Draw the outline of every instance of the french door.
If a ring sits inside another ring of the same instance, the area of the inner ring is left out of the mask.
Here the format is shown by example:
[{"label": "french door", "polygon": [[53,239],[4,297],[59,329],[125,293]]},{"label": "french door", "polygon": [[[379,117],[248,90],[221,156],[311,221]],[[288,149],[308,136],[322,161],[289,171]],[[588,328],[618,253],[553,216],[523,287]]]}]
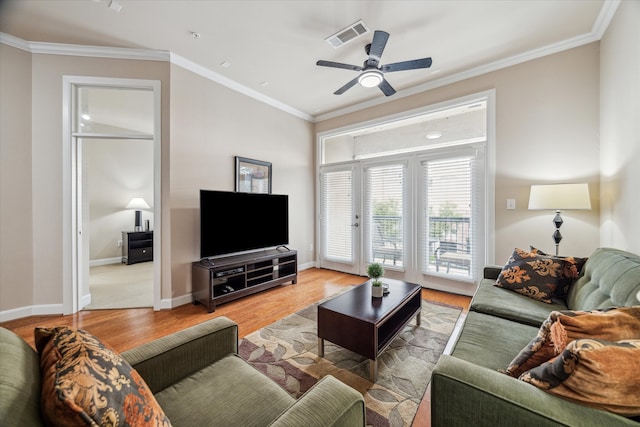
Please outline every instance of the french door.
[{"label": "french door", "polygon": [[360,275],[365,275],[367,265],[376,261],[385,267],[387,277],[405,279],[408,262],[406,258],[407,230],[405,223],[407,219],[407,162],[357,163],[326,167],[321,170],[321,215],[320,226],[321,244],[320,265],[324,268],[334,269]]},{"label": "french door", "polygon": [[360,228],[361,224],[360,205],[357,201],[359,176],[356,172],[356,164],[346,164],[323,168],[320,180],[321,205],[320,212],[320,234],[321,238],[320,247],[320,263],[323,268],[338,270],[353,274],[361,274],[360,256],[361,252],[360,237]]},{"label": "french door", "polygon": [[425,153],[324,166],[320,168],[320,203],[321,213],[319,233],[321,239],[319,262],[322,267],[364,276],[368,265],[374,262],[382,264],[388,277],[446,289],[450,281],[473,283],[479,275],[479,266],[483,265],[485,241],[484,218],[484,144],[475,145]]}]

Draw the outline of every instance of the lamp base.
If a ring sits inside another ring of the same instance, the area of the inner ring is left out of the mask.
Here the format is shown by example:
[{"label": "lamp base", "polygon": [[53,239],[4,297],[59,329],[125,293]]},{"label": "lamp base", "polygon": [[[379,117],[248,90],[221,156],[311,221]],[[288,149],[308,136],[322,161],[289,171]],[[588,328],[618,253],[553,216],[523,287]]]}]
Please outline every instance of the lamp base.
[{"label": "lamp base", "polygon": [[563,237],[561,233],[560,232],[560,228],[563,223],[559,210],[557,210],[553,221],[556,227],[556,229],[552,236],[554,240],[555,244],[556,251],[555,255],[558,256],[559,254],[559,244]]},{"label": "lamp base", "polygon": [[142,231],[141,212],[140,210],[136,210],[135,213],[135,222],[134,231]]}]

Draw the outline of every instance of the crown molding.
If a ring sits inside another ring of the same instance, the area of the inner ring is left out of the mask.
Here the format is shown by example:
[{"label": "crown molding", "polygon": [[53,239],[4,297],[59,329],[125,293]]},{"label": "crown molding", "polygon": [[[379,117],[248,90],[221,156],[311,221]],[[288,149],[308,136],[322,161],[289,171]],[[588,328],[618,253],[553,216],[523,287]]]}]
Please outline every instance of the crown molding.
[{"label": "crown molding", "polygon": [[316,123],[393,101],[512,66],[594,42],[602,38],[622,0],[605,0],[598,16],[590,32],[567,40],[500,60],[403,90],[398,91],[391,100],[384,98],[377,98],[316,116],[310,115],[230,79],[207,68],[169,51],[77,45],[36,42],[29,42],[5,33],[0,33],[0,43],[8,45],[31,53],[138,60],[165,61],[185,69],[254,99],[309,122]]},{"label": "crown molding", "polygon": [[[606,0],[603,5],[591,31],[582,35],[520,54],[471,69],[403,90],[398,91],[393,97],[393,101],[471,78],[553,54],[598,41],[602,38],[612,19],[619,5],[621,0]],[[376,98],[374,99],[323,114],[314,117],[314,123],[342,116],[351,113],[383,104],[391,100],[384,98]]]},{"label": "crown molding", "polygon": [[267,96],[255,90],[240,84],[220,74],[214,72],[200,65],[169,51],[93,46],[37,42],[29,42],[5,33],[0,33],[0,43],[14,47],[33,54],[44,54],[115,59],[162,61],[171,63],[254,99],[309,122],[313,122],[313,116],[298,110],[273,98]]},{"label": "crown molding", "polygon": [[30,52],[30,48],[28,42],[24,40],[8,34],[0,32],[0,44],[4,44],[24,51]]},{"label": "crown molding", "polygon": [[296,109],[273,98],[267,96],[257,91],[234,81],[225,76],[211,70],[176,54],[171,53],[171,63],[231,89],[278,109],[305,120],[311,122],[313,121],[313,116]]}]

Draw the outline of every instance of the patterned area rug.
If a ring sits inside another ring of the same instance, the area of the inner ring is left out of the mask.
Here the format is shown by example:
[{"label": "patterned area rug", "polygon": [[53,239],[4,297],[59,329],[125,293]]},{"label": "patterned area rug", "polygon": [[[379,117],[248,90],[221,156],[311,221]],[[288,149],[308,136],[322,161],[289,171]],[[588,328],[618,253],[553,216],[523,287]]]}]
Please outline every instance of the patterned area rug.
[{"label": "patterned area rug", "polygon": [[440,304],[423,300],[421,326],[416,326],[414,318],[390,345],[378,360],[378,379],[376,383],[369,382],[369,361],[361,356],[325,341],[325,358],[318,357],[317,322],[317,304],[312,305],[265,328],[248,335],[240,341],[239,350],[240,356],[280,385],[297,399],[321,378],[330,374],[364,394],[367,410],[367,424],[373,426],[410,426],[430,380],[432,370],[443,351],[461,312],[460,308]]}]

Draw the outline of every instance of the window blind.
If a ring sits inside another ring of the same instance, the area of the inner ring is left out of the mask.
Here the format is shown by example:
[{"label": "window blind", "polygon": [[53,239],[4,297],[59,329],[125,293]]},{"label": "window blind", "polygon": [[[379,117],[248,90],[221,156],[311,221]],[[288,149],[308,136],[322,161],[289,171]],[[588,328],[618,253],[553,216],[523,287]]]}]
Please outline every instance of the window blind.
[{"label": "window blind", "polygon": [[461,157],[426,161],[422,162],[422,169],[425,207],[424,229],[421,236],[423,253],[422,267],[424,273],[434,272],[461,277],[473,277],[473,257],[476,250],[474,228],[473,172],[474,156]]},{"label": "window blind", "polygon": [[321,209],[324,234],[323,255],[324,259],[342,262],[353,262],[353,231],[352,227],[353,215],[353,201],[352,186],[353,174],[351,170],[333,171],[323,172],[321,176]]},{"label": "window blind", "polygon": [[405,205],[404,201],[406,165],[402,163],[369,167],[365,169],[364,184],[364,210],[366,227],[364,231],[366,254],[367,263],[377,262],[389,267],[401,269],[405,266],[404,255],[404,213]]}]

